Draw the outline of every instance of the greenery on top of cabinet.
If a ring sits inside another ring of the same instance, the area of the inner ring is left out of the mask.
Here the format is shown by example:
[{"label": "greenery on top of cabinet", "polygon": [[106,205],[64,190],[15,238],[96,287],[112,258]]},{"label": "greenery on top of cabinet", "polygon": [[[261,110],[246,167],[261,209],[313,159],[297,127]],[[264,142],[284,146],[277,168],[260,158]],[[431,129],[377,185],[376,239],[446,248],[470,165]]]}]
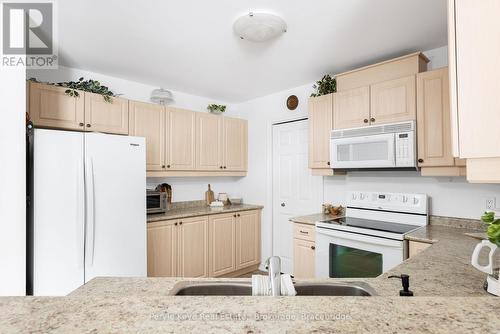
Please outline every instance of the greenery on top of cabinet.
[{"label": "greenery on top of cabinet", "polygon": [[[105,101],[111,103],[113,97],[119,96],[108,89],[110,88],[106,86],[101,85],[99,81],[90,79],[86,80],[82,77],[75,81],[64,82],[52,83],[45,83],[47,84],[54,85],[67,88],[64,94],[74,97],[80,97],[78,90],[94,93],[102,95]],[[30,80],[36,82],[40,82],[35,78],[30,78]]]},{"label": "greenery on top of cabinet", "polygon": [[311,97],[316,97],[329,94],[336,92],[337,87],[336,83],[336,79],[331,77],[329,74],[327,74],[323,76],[321,80],[317,81],[313,86],[314,90],[315,88],[315,93],[311,93]]}]

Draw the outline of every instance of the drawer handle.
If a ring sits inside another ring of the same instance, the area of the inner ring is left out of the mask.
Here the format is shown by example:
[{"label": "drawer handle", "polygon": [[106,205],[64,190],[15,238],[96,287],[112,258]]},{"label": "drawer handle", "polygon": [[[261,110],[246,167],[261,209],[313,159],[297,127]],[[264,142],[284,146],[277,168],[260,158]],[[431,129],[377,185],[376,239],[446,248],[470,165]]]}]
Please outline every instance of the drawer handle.
[{"label": "drawer handle", "polygon": [[305,234],[310,234],[308,232],[300,230],[300,233]]}]

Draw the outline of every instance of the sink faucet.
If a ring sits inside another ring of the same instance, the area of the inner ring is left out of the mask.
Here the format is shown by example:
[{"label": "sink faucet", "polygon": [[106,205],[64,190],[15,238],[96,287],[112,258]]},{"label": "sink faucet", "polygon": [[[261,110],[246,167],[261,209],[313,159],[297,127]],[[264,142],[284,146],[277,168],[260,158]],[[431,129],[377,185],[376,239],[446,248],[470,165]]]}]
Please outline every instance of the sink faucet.
[{"label": "sink faucet", "polygon": [[271,295],[274,296],[280,296],[281,294],[281,262],[280,257],[276,256],[271,256],[273,257],[268,258],[266,262],[266,264],[268,268],[269,277],[271,289]]}]

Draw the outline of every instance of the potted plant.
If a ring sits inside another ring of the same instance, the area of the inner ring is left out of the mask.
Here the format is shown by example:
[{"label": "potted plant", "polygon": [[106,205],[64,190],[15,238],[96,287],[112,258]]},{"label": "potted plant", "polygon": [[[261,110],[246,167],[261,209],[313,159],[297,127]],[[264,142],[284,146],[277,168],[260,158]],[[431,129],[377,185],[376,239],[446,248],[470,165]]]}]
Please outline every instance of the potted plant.
[{"label": "potted plant", "polygon": [[[53,83],[46,83],[48,84],[68,88],[64,91],[66,95],[74,97],[79,97],[80,95],[78,91],[79,90],[99,94],[103,96],[103,99],[107,102],[112,103],[112,98],[118,95],[109,90],[107,86],[102,86],[99,81],[90,79],[91,80],[86,80],[82,77],[77,80],[79,81],[60,82],[55,84]],[[30,81],[38,82],[35,78],[31,78]]]},{"label": "potted plant", "polygon": [[495,218],[495,213],[493,212],[485,212],[485,213],[481,218],[482,221],[487,224],[487,230],[488,240],[492,243],[500,247],[500,220],[499,218]]},{"label": "potted plant", "polygon": [[329,74],[327,74],[323,76],[321,80],[317,81],[313,86],[315,90],[315,92],[311,94],[311,97],[316,97],[329,94],[336,92],[337,87],[336,86],[336,79],[331,77]]},{"label": "potted plant", "polygon": [[226,106],[225,105],[210,104],[207,108],[209,112],[216,114],[220,114],[225,112],[226,108]]}]

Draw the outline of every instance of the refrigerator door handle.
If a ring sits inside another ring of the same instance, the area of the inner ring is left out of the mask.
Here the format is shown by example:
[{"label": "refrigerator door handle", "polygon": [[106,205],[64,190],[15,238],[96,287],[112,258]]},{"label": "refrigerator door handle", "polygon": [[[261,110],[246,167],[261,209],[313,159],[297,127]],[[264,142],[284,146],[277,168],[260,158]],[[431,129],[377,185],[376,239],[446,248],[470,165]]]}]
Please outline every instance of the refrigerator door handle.
[{"label": "refrigerator door handle", "polygon": [[95,198],[94,175],[93,161],[91,157],[86,165],[87,173],[87,179],[86,177],[87,185],[87,218],[86,222],[87,234],[87,247],[88,251],[87,255],[86,260],[87,265],[93,265],[94,261],[95,235]]},{"label": "refrigerator door handle", "polygon": [[76,218],[75,220],[77,225],[76,230],[76,238],[77,252],[76,252],[78,267],[81,268],[84,266],[84,244],[85,222],[86,217],[84,211],[85,184],[84,173],[84,162],[81,158],[78,162],[77,179],[77,183],[76,187],[77,191],[77,207]]}]

